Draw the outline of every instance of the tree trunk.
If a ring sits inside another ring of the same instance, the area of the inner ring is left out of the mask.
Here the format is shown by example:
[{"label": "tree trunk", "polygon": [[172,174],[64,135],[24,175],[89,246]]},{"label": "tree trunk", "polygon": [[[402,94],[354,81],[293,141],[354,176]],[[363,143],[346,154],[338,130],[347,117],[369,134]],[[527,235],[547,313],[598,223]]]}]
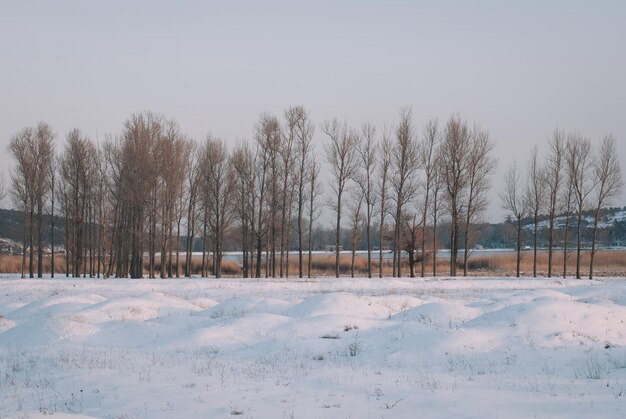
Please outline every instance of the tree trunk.
[{"label": "tree trunk", "polygon": [[599,219],[600,207],[598,207],[595,212],[594,223],[592,231],[592,240],[590,256],[589,275],[589,280],[593,279],[593,274],[594,258],[596,250],[595,249],[596,239],[597,227]]},{"label": "tree trunk", "polygon": [[353,245],[352,249],[351,262],[351,277],[354,278],[354,274],[355,258],[355,249]]},{"label": "tree trunk", "polygon": [[180,272],[179,265],[180,245],[180,234],[181,218],[179,217],[177,225],[177,234],[176,255],[176,260],[175,264],[176,272],[176,278],[179,278]]},{"label": "tree trunk", "polygon": [[25,277],[26,255],[27,247],[27,224],[28,226],[27,217],[27,213],[28,212],[24,211],[23,230],[23,244],[22,253],[21,274],[21,278],[24,279]]},{"label": "tree trunk", "polygon": [[33,226],[34,222],[34,207],[32,204],[31,207],[29,217],[29,278],[34,278],[34,255],[33,251],[34,237],[34,230]]},{"label": "tree trunk", "polygon": [[469,249],[470,221],[470,216],[468,212],[467,217],[467,219],[465,225],[464,245],[463,264],[463,276],[467,276],[467,272],[469,253]]},{"label": "tree trunk", "polygon": [[42,279],[43,273],[43,219],[44,221],[43,212],[43,206],[42,197],[39,197],[37,207],[37,248],[38,246],[37,255],[37,277]]},{"label": "tree trunk", "polygon": [[457,239],[458,221],[456,209],[456,203],[454,200],[451,205],[452,207],[451,225],[450,258],[450,276],[456,276],[456,272],[457,246]]},{"label": "tree trunk", "polygon": [[53,182],[51,192],[51,213],[50,217],[51,235],[51,278],[54,278],[55,270],[55,262],[54,257],[55,259],[54,242],[54,180]]},{"label": "tree trunk", "polygon": [[533,250],[533,277],[537,278],[537,244],[538,222],[538,214],[539,213],[535,212],[534,217],[534,229]]},{"label": "tree trunk", "polygon": [[516,269],[516,275],[519,279],[520,275],[520,271],[521,253],[521,219],[517,219],[517,248]]},{"label": "tree trunk", "polygon": [[553,249],[553,245],[554,223],[554,217],[551,213],[549,223],[548,246],[548,278],[552,278]]},{"label": "tree trunk", "polygon": [[436,216],[433,222],[433,240],[432,259],[433,267],[432,271],[433,277],[437,277],[437,270],[436,266],[437,260],[437,256],[436,235],[436,231],[437,227]]},{"label": "tree trunk", "polygon": [[311,279],[312,261],[312,214],[309,221],[309,225],[308,246],[308,252],[307,271],[307,277]]},{"label": "tree trunk", "polygon": [[257,244],[256,248],[257,252],[256,261],[256,268],[255,277],[257,278],[261,278],[261,274],[262,252],[262,239],[261,235],[257,232]]},{"label": "tree trunk", "polygon": [[567,272],[568,247],[568,240],[569,218],[569,213],[568,211],[566,218],[566,222],[564,231],[563,250],[563,278],[566,278]]},{"label": "tree trunk", "polygon": [[582,210],[578,211],[577,235],[577,245],[576,268],[576,278],[579,279],[581,278],[580,273],[581,251],[581,246],[582,214]]},{"label": "tree trunk", "polygon": [[367,220],[366,237],[367,245],[367,262],[368,278],[372,278],[371,257],[371,207],[369,201],[369,197],[366,203],[367,205],[367,216],[366,214]]},{"label": "tree trunk", "polygon": [[335,272],[336,278],[339,278],[340,248],[341,223],[341,193],[339,193],[338,198],[337,204],[336,227],[335,255]]}]

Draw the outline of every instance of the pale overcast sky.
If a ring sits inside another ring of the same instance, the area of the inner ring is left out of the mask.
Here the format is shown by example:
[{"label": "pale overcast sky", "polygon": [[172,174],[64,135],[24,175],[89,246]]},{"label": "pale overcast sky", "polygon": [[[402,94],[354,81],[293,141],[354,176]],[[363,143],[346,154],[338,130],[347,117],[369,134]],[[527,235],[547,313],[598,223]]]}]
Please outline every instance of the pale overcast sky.
[{"label": "pale overcast sky", "polygon": [[[24,127],[46,120],[55,128],[59,149],[68,130],[76,126],[94,139],[121,132],[122,123],[131,113],[150,109],[177,120],[188,134],[200,141],[209,131],[229,141],[249,137],[261,111],[279,114],[289,105],[303,104],[317,123],[336,116],[356,126],[367,120],[379,126],[395,122],[399,108],[412,105],[418,130],[428,118],[438,117],[443,121],[455,112],[488,130],[497,147],[498,167],[489,215],[502,220],[503,215],[497,195],[504,171],[515,158],[523,166],[534,143],[545,148],[545,140],[556,127],[588,134],[596,145],[605,133],[613,133],[618,139],[622,169],[626,172],[626,1],[429,1],[279,1],[172,2],[168,1],[0,1],[0,165],[6,176],[11,163],[6,151],[11,136]],[[315,140],[320,144],[325,140],[318,127]],[[616,204],[625,205],[624,193]]]}]

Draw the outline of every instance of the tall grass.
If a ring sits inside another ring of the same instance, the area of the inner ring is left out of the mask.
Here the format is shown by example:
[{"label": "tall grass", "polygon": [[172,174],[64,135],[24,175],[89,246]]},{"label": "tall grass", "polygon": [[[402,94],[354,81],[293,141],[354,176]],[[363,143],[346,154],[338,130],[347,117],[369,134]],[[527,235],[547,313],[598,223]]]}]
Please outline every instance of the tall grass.
[{"label": "tall grass", "polygon": [[[514,275],[516,268],[516,252],[507,252],[505,253],[486,256],[477,256],[469,258],[468,264],[471,271],[481,273],[491,273],[501,275]],[[626,251],[608,250],[601,250],[596,253],[594,263],[594,275],[605,276],[620,276],[626,274]],[[532,275],[533,267],[533,251],[522,251],[521,256],[520,270],[521,275]],[[548,272],[548,254],[544,251],[537,253],[537,275],[546,276]],[[553,257],[553,276],[560,276],[563,272],[563,252],[554,252]],[[581,275],[587,275],[590,261],[590,252],[582,252],[581,257]],[[576,255],[572,252],[567,259],[567,274],[572,275],[575,271]]]},{"label": "tall grass", "polygon": [[[468,271],[470,276],[515,276],[516,262],[516,253],[511,251],[495,254],[470,256],[468,263]],[[626,250],[601,250],[596,253],[594,265],[594,276],[626,276]],[[312,275],[317,276],[334,276],[335,254],[317,254],[312,256]],[[0,273],[20,274],[22,259],[19,255],[0,255]],[[237,261],[225,259],[222,262],[222,276],[238,277],[242,275],[242,268]],[[531,251],[523,251],[521,263],[521,274],[526,276],[532,274],[533,255]],[[537,265],[538,276],[547,276],[548,264],[548,256],[546,251],[538,252]],[[358,255],[355,259],[355,276],[367,276],[367,258]],[[351,274],[351,255],[342,254],[340,258],[340,274],[345,277]],[[563,254],[555,251],[553,259],[553,276],[561,276],[563,271]],[[289,277],[298,277],[298,262],[297,253],[292,252],[289,259]],[[437,274],[442,277],[449,273],[449,260],[445,258],[437,258]],[[65,256],[55,256],[55,274],[65,274]],[[193,275],[200,275],[202,266],[201,256],[193,256],[191,270]],[[581,263],[582,275],[587,275],[590,256],[588,252],[583,252]],[[569,276],[573,275],[575,268],[575,254],[569,254],[567,271]],[[379,270],[378,256],[373,254],[372,261],[372,276],[377,278]],[[383,275],[389,277],[392,273],[391,260],[385,259],[383,263]],[[46,273],[50,273],[50,258],[44,257],[42,270]],[[432,260],[426,259],[426,276],[432,275]],[[307,277],[308,254],[303,256],[303,275]],[[402,270],[404,276],[408,276],[409,272],[408,262],[404,259]],[[179,276],[183,275],[184,256],[180,259]],[[418,262],[415,266],[415,275],[420,276],[421,266]],[[206,262],[210,276],[212,263],[210,256]],[[157,277],[160,273],[160,262],[155,265]],[[147,262],[144,266],[144,275],[149,272]],[[25,271],[28,271],[28,261]]]},{"label": "tall grass", "polygon": [[[0,273],[21,273],[22,261],[22,257],[17,255],[0,255]],[[65,258],[62,256],[55,256],[55,273],[61,274],[65,272]],[[50,273],[51,269],[50,257],[48,256],[43,258],[43,273]],[[33,270],[36,272],[37,268],[37,261],[35,257]],[[27,274],[29,261],[27,257],[26,262],[25,271]]]}]

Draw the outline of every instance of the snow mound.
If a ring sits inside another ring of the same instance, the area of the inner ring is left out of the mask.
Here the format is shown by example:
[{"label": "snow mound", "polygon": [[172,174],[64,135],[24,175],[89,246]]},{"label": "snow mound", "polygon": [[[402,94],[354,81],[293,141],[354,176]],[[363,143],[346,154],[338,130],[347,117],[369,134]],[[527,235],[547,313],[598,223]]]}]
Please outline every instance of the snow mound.
[{"label": "snow mound", "polygon": [[189,299],[189,302],[196,305],[202,309],[206,309],[214,306],[218,304],[219,304],[219,302],[213,299],[206,297],[196,297],[198,298]]},{"label": "snow mound", "polygon": [[96,417],[84,415],[56,412],[43,413],[37,412],[21,412],[12,417],[24,419],[97,419]]},{"label": "snow mound", "polygon": [[368,298],[357,296],[351,293],[341,292],[336,293],[328,293],[317,295],[305,300],[283,312],[283,314],[292,317],[301,318],[332,314],[357,315],[361,317],[380,318],[388,317],[392,314],[392,310],[387,307]]},{"label": "snow mound", "polygon": [[108,300],[107,298],[100,295],[92,294],[77,295],[63,296],[64,295],[53,296],[27,304],[11,312],[11,316],[15,318],[28,318],[34,316],[51,316],[56,314],[65,313],[78,312],[85,308]]},{"label": "snow mound", "polygon": [[373,297],[369,297],[370,301],[387,307],[392,315],[423,304],[429,301],[411,296],[393,294],[391,295]]},{"label": "snow mound", "polygon": [[179,297],[174,296],[161,293],[150,293],[135,297],[127,297],[115,298],[92,306],[84,310],[80,315],[82,321],[92,323],[101,323],[111,321],[145,321],[159,317],[165,317],[180,314],[189,314],[203,309],[199,306]]},{"label": "snow mound", "polygon": [[621,345],[626,345],[626,307],[615,305],[593,305],[572,301],[557,301],[546,298],[540,298],[527,303],[516,304],[491,312],[486,313],[464,323],[462,327],[466,328],[489,329],[513,329],[508,333],[518,337],[525,337],[531,339],[534,343],[552,347],[574,342],[579,342],[581,336],[586,341],[602,343],[607,341]]},{"label": "snow mound", "polygon": [[3,332],[1,336],[3,341],[10,342],[14,345],[23,346],[45,346],[60,342],[66,334],[66,328],[65,323],[62,319],[51,317],[37,318],[15,323],[13,327]]},{"label": "snow mound", "polygon": [[394,320],[411,321],[415,321],[429,325],[440,327],[455,327],[483,313],[482,309],[449,302],[433,302],[420,305],[416,307],[400,312],[392,317]]},{"label": "snow mound", "polygon": [[15,321],[7,319],[7,318],[0,316],[0,332],[3,332],[15,326]]},{"label": "snow mound", "polygon": [[271,313],[278,313],[291,304],[283,300],[271,298],[231,298],[202,311],[197,313],[197,315],[213,318],[232,317],[241,317],[249,313],[260,313],[264,312]]},{"label": "snow mound", "polygon": [[231,349],[234,347],[245,347],[266,339],[271,339],[274,334],[274,330],[279,327],[290,321],[290,319],[280,315],[265,313],[259,313],[254,316],[250,316],[236,319],[228,324],[221,324],[198,330],[192,340],[195,345],[204,346],[227,347]]}]

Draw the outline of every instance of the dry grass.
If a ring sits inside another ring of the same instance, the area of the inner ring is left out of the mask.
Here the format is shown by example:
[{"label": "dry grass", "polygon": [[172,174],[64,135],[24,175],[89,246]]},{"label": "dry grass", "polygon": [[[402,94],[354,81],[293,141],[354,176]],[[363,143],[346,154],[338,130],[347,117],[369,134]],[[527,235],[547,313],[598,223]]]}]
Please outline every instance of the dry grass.
[{"label": "dry grass", "polygon": [[[484,256],[471,256],[468,262],[470,276],[515,276],[516,262],[516,252],[510,251]],[[601,250],[596,253],[594,265],[594,276],[626,276],[626,250]],[[334,276],[335,255],[330,253],[322,255],[313,255],[312,262],[313,276]],[[1,255],[0,260],[0,273],[21,273],[22,256],[13,255]],[[237,261],[225,259],[221,262],[223,275],[236,277],[242,275],[242,269]],[[532,275],[533,255],[532,251],[523,251],[521,265],[521,274],[525,276]],[[548,261],[547,251],[540,251],[537,258],[537,275],[547,275]],[[367,276],[367,258],[358,255],[355,259],[355,276]],[[563,274],[563,257],[562,252],[555,252],[553,260],[553,275],[558,276]],[[340,259],[340,275],[345,276],[350,276],[351,256],[343,254]],[[437,275],[442,276],[449,274],[449,260],[440,257],[437,261]],[[298,274],[298,264],[297,253],[291,253],[289,260],[289,273],[292,278]],[[582,253],[581,268],[581,275],[588,276],[590,253],[586,251]],[[65,273],[65,261],[63,256],[55,256],[55,273],[60,274]],[[192,274],[197,275],[201,274],[202,257],[196,256],[192,260]],[[379,271],[378,254],[372,254],[372,275],[377,277]],[[575,254],[571,253],[568,258],[568,275],[573,275],[575,271]],[[383,270],[384,276],[391,276],[392,272],[391,260],[387,259],[383,262]],[[43,269],[46,274],[50,272],[50,258],[45,256]],[[426,275],[432,275],[432,260],[426,260]],[[403,261],[403,276],[408,276],[409,272],[408,262]],[[303,266],[305,277],[307,270],[308,256],[304,253]],[[415,266],[415,273],[418,277],[421,271],[421,266],[418,262]],[[180,261],[180,272],[182,276],[184,256]],[[210,273],[211,259],[207,258],[207,264]],[[160,269],[160,264],[156,263],[156,269],[157,275]],[[148,267],[146,263],[144,271],[148,273]]]},{"label": "dry grass", "polygon": [[[468,263],[468,273],[472,276],[515,276],[516,264],[516,253],[512,251],[485,256],[470,256]],[[601,276],[621,276],[626,275],[626,251],[618,250],[601,250],[596,253],[594,264],[594,275]],[[312,271],[315,276],[333,276],[335,272],[335,254],[312,255]],[[523,251],[520,270],[523,275],[532,275],[532,267],[533,261],[532,252]],[[365,276],[367,272],[367,258],[358,255],[355,259],[355,276]],[[547,252],[539,252],[538,257],[538,275],[547,275],[548,267],[548,257]],[[562,252],[555,252],[553,256],[553,275],[562,275],[563,269],[563,257]],[[343,254],[340,259],[340,275],[345,276],[350,275],[351,256]],[[437,272],[439,276],[449,275],[449,259],[439,257],[437,261]],[[581,264],[581,275],[588,274],[590,254],[586,251],[582,253]],[[289,269],[290,276],[297,275],[298,269],[297,254],[290,254]],[[568,275],[572,276],[575,271],[575,254],[568,254]],[[392,276],[392,261],[386,258],[383,264],[383,276]],[[372,266],[373,276],[377,276],[379,271],[378,254],[372,254]],[[426,259],[426,275],[432,275],[432,259]],[[409,275],[409,266],[407,261],[403,261],[402,271],[404,277]],[[415,275],[419,276],[421,272],[421,263],[416,263],[415,268]],[[305,253],[303,260],[303,268],[306,275],[308,257]],[[457,273],[462,275],[462,264],[458,265]]]},{"label": "dry grass", "polygon": [[[17,255],[0,255],[0,273],[21,273],[22,257]],[[65,273],[65,260],[64,256],[55,256],[55,273]],[[50,273],[51,268],[50,257],[46,256],[43,260],[43,271],[46,273]],[[29,261],[27,257],[25,271],[26,273],[28,270],[28,265]],[[35,257],[34,264],[34,270],[37,271],[37,262]]]},{"label": "dry grass", "polygon": [[[470,257],[468,262],[473,272],[501,275],[514,275],[516,270],[516,253],[512,251],[505,253],[487,256]],[[626,274],[626,251],[616,250],[601,250],[596,253],[594,263],[594,275],[603,276],[622,276]],[[533,267],[533,251],[523,251],[521,255],[520,270],[521,275],[532,275]],[[544,250],[537,253],[537,274],[541,276],[548,274],[548,254]],[[559,251],[553,254],[553,275],[563,275],[563,253]],[[588,275],[590,259],[589,251],[583,251],[581,255],[581,276]],[[575,253],[569,253],[567,261],[567,275],[575,274],[576,257]]]},{"label": "dry grass", "polygon": [[[222,259],[222,275],[227,276],[240,276],[242,273],[242,269],[236,261]],[[194,275],[200,275],[202,272],[202,256],[193,256],[191,263],[191,273]],[[212,258],[208,256],[205,262],[210,275],[212,273]],[[184,270],[184,263],[185,259],[183,255],[179,261],[179,274],[182,274]],[[144,260],[144,273],[149,274],[149,264]],[[161,268],[160,262],[155,262],[155,272],[159,273]]]}]

